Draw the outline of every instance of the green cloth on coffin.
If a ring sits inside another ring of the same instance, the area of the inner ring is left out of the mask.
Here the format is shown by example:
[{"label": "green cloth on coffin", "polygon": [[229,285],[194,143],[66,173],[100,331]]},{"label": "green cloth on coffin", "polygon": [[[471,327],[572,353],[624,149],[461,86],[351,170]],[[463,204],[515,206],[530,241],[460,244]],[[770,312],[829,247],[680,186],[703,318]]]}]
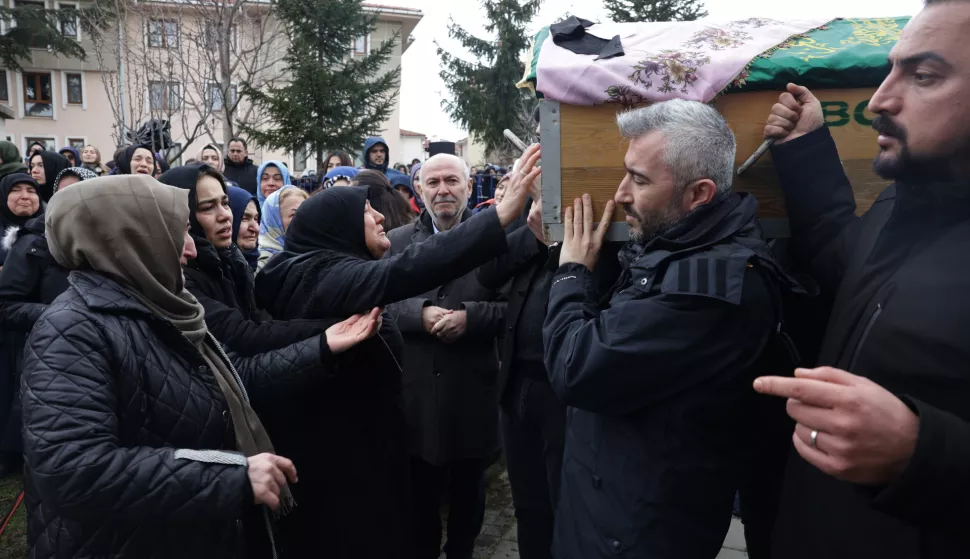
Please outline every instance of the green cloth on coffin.
[{"label": "green cloth on coffin", "polygon": [[537,71],[540,51],[543,44],[550,33],[550,26],[545,26],[538,31],[531,41],[529,49],[526,54],[526,62],[524,75],[521,81],[515,85],[519,88],[528,88],[535,94],[537,98],[543,98],[542,94],[536,90],[535,86],[537,81]]},{"label": "green cloth on coffin", "polygon": [[881,84],[891,69],[887,59],[909,17],[898,18],[848,19],[835,20],[826,26],[794,39],[753,60],[736,82],[724,91],[729,92],[783,89],[789,81],[811,88],[852,88],[875,87]]}]

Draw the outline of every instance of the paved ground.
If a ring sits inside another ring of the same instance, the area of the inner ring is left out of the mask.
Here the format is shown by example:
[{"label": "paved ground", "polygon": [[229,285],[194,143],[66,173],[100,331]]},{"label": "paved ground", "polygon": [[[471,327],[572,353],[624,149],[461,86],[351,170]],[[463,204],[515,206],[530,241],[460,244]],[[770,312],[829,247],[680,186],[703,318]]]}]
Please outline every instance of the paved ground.
[{"label": "paved ground", "polygon": [[[496,469],[491,471],[487,493],[487,504],[484,529],[476,542],[475,559],[519,559],[514,518],[509,490],[507,473]],[[734,519],[722,549],[716,559],[741,559],[747,557],[742,525],[738,520]]]}]

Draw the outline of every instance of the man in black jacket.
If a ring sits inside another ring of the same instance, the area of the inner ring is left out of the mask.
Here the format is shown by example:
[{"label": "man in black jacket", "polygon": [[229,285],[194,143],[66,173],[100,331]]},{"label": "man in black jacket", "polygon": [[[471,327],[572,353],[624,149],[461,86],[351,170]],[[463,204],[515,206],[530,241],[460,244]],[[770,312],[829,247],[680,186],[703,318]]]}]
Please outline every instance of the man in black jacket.
[{"label": "man in black jacket", "polygon": [[[497,302],[498,290],[482,287],[473,271],[421,295],[390,305],[405,341],[403,391],[408,422],[411,457],[415,559],[437,559],[441,549],[440,504],[446,485],[450,503],[445,551],[448,559],[471,559],[475,540],[483,524],[485,499],[484,471],[498,453],[498,424],[496,379],[499,367],[496,341],[504,324],[505,302]],[[391,254],[400,254],[413,244],[423,243],[437,233],[448,231],[473,215],[464,205],[472,186],[465,163],[453,155],[441,154],[431,158],[422,166],[421,194],[427,207],[415,222],[390,231]]]},{"label": "man in black jacket", "polygon": [[[541,222],[541,199],[536,199],[529,213],[510,225],[508,235],[509,253],[478,269],[479,280],[488,287],[497,288],[508,282],[508,303],[498,385],[500,420],[504,450],[515,511],[519,554],[522,559],[550,559],[554,525],[554,515],[559,494],[566,424],[566,408],[552,389],[543,361],[542,329],[551,281],[558,264],[560,243],[549,243],[544,240]],[[611,243],[603,246],[604,255],[595,275],[600,291],[606,294],[619,272],[616,256],[619,244]]]},{"label": "man in black jacket", "polygon": [[733,497],[747,471],[751,426],[747,416],[759,397],[750,388],[779,325],[776,299],[793,285],[774,260],[756,220],[757,204],[751,196],[731,192],[735,151],[735,137],[715,108],[696,102],[673,100],[618,115],[620,134],[631,141],[625,159],[626,174],[614,198],[627,215],[631,240],[619,254],[623,269],[606,307],[599,305],[592,274],[614,207],[610,201],[594,234],[591,198],[587,195],[565,211],[565,234],[558,269],[552,281],[543,333],[546,366],[554,390],[570,408],[553,552],[560,559],[630,558],[713,559],[719,552],[730,523]]},{"label": "man in black jacket", "polygon": [[970,393],[968,326],[970,322],[970,266],[962,256],[970,243],[970,104],[970,53],[964,36],[970,29],[970,1],[929,1],[926,8],[909,22],[890,56],[893,69],[870,101],[880,150],[873,167],[882,177],[895,179],[862,217],[856,216],[856,204],[818,100],[805,88],[790,84],[770,114],[764,134],[777,140],[772,155],[785,193],[797,261],[834,300],[817,370],[797,370],[795,379],[765,378],[755,384],[760,391],[789,398],[788,413],[798,422],[793,437],[795,455],[789,460],[774,538],[774,556],[788,559],[877,557],[934,559],[966,556],[970,500]]},{"label": "man in black jacket", "polygon": [[233,138],[228,145],[227,154],[223,174],[227,180],[232,181],[252,194],[257,196],[258,179],[257,175],[258,167],[249,157],[247,144],[245,140],[241,138]]}]

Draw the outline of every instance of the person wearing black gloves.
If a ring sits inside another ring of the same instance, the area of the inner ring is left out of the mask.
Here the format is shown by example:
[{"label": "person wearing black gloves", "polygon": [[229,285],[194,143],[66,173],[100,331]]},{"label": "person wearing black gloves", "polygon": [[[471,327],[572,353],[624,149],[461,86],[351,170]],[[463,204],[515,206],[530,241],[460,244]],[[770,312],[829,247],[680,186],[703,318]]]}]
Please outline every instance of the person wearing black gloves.
[{"label": "person wearing black gloves", "polygon": [[[293,395],[291,409],[265,417],[268,428],[281,449],[301,468],[301,486],[296,489],[297,499],[307,501],[281,523],[283,552],[295,557],[315,556],[324,548],[330,558],[378,559],[409,557],[411,503],[407,431],[401,396],[402,340],[394,321],[386,318],[379,338],[359,345],[337,361],[342,372],[329,382],[325,396],[306,391]],[[507,250],[503,228],[521,213],[529,188],[539,171],[534,167],[539,155],[537,150],[523,169],[525,173],[512,181],[503,203],[392,257],[382,258],[391,246],[382,226],[383,216],[370,203],[386,195],[397,196],[382,188],[348,187],[327,189],[313,196],[300,207],[288,231],[284,251],[272,258],[256,278],[258,303],[278,318],[341,318],[361,311],[355,309],[383,306],[412,297],[465,274]]]},{"label": "person wearing black gloves", "polygon": [[963,257],[970,242],[970,105],[963,101],[970,95],[970,54],[964,41],[970,26],[970,2],[927,1],[924,9],[907,24],[889,57],[891,70],[867,106],[876,116],[871,126],[879,133],[874,171],[893,182],[861,217],[819,101],[807,88],[790,83],[768,117],[764,136],[777,140],[771,154],[785,195],[796,263],[815,278],[833,303],[816,369],[796,370],[796,378],[764,378],[755,383],[758,391],[788,398],[787,411],[797,423],[773,540],[775,557],[845,559],[860,557],[941,559],[966,555],[970,502],[970,339],[966,336],[970,318],[970,266]]},{"label": "person wearing black gloves", "polygon": [[173,168],[159,178],[160,182],[189,191],[191,233],[198,253],[185,267],[186,287],[205,308],[207,325],[220,340],[241,355],[252,355],[279,348],[321,334],[332,322],[300,320],[264,320],[255,302],[253,277],[250,266],[240,250],[233,242],[233,215],[230,208],[226,185],[222,176],[217,170],[204,163]]}]

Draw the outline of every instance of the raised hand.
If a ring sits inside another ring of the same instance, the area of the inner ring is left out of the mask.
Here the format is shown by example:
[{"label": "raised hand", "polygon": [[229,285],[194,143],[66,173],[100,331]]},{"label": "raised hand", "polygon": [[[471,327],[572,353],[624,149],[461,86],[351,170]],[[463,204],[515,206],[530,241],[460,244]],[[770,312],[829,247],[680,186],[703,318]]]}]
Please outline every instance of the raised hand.
[{"label": "raised hand", "polygon": [[502,228],[506,227],[522,214],[527,200],[531,195],[537,195],[534,189],[542,169],[536,166],[541,156],[539,144],[533,144],[523,154],[520,160],[522,164],[519,169],[514,172],[512,177],[508,182],[503,200],[495,206]]},{"label": "raised hand", "polygon": [[356,314],[347,319],[328,328],[325,333],[328,346],[333,354],[337,354],[347,350],[361,342],[370,338],[379,331],[382,323],[381,309],[376,307],[366,314]]},{"label": "raised hand", "polygon": [[824,126],[824,115],[820,101],[805,87],[789,83],[786,91],[779,96],[779,102],[773,106],[766,122],[764,133],[766,139],[774,139],[777,145],[803,136]]}]

